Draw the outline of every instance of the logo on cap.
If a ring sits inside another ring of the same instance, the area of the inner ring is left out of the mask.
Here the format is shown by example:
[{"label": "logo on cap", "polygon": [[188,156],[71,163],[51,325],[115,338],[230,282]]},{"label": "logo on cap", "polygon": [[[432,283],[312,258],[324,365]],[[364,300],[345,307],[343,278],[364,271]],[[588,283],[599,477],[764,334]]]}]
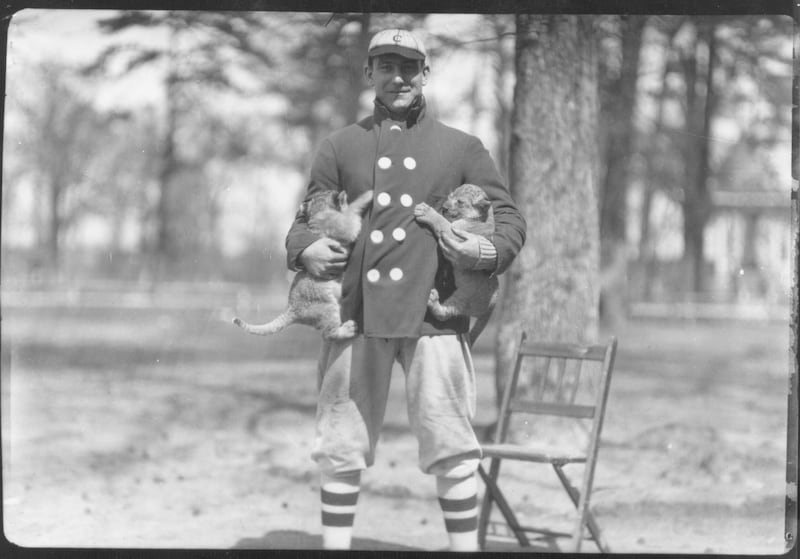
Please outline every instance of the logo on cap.
[{"label": "logo on cap", "polygon": [[375,34],[369,44],[368,49],[368,56],[375,56],[388,53],[395,53],[408,58],[422,60],[426,59],[426,52],[421,40],[412,33],[406,30],[400,29],[386,29]]}]

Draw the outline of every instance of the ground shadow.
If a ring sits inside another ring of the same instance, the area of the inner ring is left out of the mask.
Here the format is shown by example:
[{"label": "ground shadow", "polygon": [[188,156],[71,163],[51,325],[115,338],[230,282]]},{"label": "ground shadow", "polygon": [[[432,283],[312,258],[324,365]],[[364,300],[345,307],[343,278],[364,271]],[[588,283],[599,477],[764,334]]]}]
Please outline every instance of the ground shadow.
[{"label": "ground shadow", "polygon": [[[275,530],[267,533],[260,537],[254,538],[243,538],[232,549],[291,549],[318,550],[322,548],[322,540],[321,535],[298,530]],[[413,547],[367,538],[354,537],[352,543],[352,550],[393,551],[425,551],[420,548]]]},{"label": "ground shadow", "polygon": [[531,541],[529,546],[523,547],[514,541],[499,541],[487,540],[483,550],[487,552],[508,553],[563,553],[564,551],[556,542],[553,538],[540,538]]},{"label": "ground shadow", "polygon": [[[299,530],[275,530],[256,538],[242,538],[232,549],[253,550],[271,549],[276,550],[322,550],[322,535]],[[487,541],[484,551],[491,552],[513,553],[558,552],[562,551],[554,542],[548,539],[541,539],[536,541],[532,541],[530,547],[520,547],[516,542],[494,541]],[[352,543],[352,550],[361,551],[433,551],[369,538],[362,538],[354,537]],[[436,551],[447,551],[445,550],[432,550]]]}]

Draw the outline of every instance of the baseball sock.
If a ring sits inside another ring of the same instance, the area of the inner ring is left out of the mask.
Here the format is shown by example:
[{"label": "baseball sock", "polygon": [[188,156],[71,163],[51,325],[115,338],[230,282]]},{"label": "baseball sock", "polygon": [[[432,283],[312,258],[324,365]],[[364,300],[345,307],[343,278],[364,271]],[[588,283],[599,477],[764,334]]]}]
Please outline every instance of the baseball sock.
[{"label": "baseball sock", "polygon": [[443,513],[451,551],[479,551],[477,532],[478,511],[477,494],[477,481],[474,473],[467,478],[453,479],[437,476],[437,493]]},{"label": "baseball sock", "polygon": [[323,473],[321,477],[321,504],[323,549],[350,549],[354,520],[360,485],[360,470],[336,475]]}]

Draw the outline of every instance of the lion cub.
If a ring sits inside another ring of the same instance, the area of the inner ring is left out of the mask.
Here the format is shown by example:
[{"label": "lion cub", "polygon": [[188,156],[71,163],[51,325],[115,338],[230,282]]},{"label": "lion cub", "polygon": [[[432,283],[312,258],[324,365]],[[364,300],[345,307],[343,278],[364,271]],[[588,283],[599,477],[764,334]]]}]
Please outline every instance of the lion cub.
[{"label": "lion cub", "polygon": [[[326,280],[314,277],[304,271],[299,271],[295,276],[289,290],[287,310],[268,323],[257,325],[249,324],[235,317],[233,322],[251,334],[266,335],[278,332],[295,323],[308,325],[321,330],[323,338],[330,340],[344,340],[352,338],[357,334],[357,325],[352,319],[342,323],[340,316],[341,278]],[[301,206],[300,213],[306,217],[309,230],[320,235],[334,239],[346,246],[352,244],[356,239],[361,229],[361,218],[372,199],[374,193],[370,190],[357,197],[352,203],[348,204],[346,193],[330,191],[316,194]]]},{"label": "lion cub", "polygon": [[[438,320],[445,320],[459,315],[477,317],[475,323],[469,333],[469,344],[473,344],[485,326],[496,303],[499,283],[497,277],[485,271],[462,269],[453,266],[456,290],[443,302],[439,302],[439,295],[436,289],[431,290],[427,308]],[[443,216],[423,202],[415,207],[415,216],[418,221],[430,227],[438,239],[444,231],[456,226],[465,231],[489,238],[494,231],[494,222],[491,203],[486,194],[479,186],[465,183],[449,194],[443,206]]]}]

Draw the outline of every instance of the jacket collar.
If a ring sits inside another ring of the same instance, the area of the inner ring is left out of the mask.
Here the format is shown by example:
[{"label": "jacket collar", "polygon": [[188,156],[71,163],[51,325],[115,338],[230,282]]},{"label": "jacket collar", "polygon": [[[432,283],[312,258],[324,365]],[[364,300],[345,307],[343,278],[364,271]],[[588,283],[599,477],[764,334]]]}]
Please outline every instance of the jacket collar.
[{"label": "jacket collar", "polygon": [[[406,126],[410,128],[416,124],[424,118],[426,110],[426,102],[424,96],[420,95],[414,102],[410,108],[406,117]],[[388,108],[377,98],[374,101],[374,110],[373,114],[375,123],[379,125],[382,121],[387,119],[392,120],[396,120]]]}]

